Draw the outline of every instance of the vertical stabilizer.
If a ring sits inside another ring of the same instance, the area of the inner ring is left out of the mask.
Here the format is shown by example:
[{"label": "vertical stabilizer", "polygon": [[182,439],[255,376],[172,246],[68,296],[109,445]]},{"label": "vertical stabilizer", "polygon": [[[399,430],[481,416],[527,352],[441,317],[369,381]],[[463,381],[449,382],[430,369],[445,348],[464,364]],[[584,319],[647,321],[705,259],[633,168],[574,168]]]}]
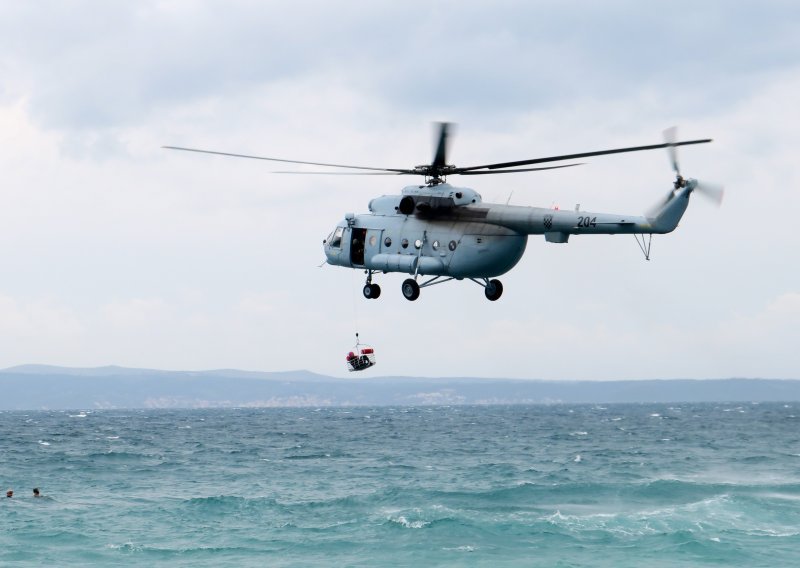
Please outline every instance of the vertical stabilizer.
[{"label": "vertical stabilizer", "polygon": [[654,233],[667,233],[671,232],[676,228],[688,206],[690,195],[696,184],[696,180],[688,180],[685,186],[671,192],[663,203],[658,206],[647,215]]}]

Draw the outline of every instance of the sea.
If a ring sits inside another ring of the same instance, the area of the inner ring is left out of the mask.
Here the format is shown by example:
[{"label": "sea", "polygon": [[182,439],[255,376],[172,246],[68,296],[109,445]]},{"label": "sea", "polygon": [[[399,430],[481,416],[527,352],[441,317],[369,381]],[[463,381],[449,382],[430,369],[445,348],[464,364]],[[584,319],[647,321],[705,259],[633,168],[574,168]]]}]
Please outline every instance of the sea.
[{"label": "sea", "polygon": [[[0,483],[15,494],[0,500],[0,566],[230,566],[234,567],[355,566],[614,566],[800,566],[800,403],[556,405],[258,409],[10,411],[0,412]],[[33,498],[32,488],[39,487],[43,497]]]}]

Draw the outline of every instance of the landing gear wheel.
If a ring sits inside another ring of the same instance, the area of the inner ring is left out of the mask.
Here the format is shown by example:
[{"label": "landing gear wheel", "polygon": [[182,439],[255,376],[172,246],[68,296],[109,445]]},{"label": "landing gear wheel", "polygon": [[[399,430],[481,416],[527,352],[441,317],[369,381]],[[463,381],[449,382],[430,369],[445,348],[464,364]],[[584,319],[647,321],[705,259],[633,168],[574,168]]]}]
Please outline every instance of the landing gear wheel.
[{"label": "landing gear wheel", "polygon": [[401,288],[403,295],[407,300],[412,301],[416,300],[419,296],[420,292],[419,286],[415,280],[409,278],[404,281]]},{"label": "landing gear wheel", "polygon": [[379,285],[375,284],[366,284],[362,290],[364,297],[368,299],[376,299],[380,296],[381,290]]},{"label": "landing gear wheel", "polygon": [[496,279],[490,280],[485,288],[485,295],[487,299],[491,301],[495,301],[499,299],[503,292],[503,286],[501,282]]}]

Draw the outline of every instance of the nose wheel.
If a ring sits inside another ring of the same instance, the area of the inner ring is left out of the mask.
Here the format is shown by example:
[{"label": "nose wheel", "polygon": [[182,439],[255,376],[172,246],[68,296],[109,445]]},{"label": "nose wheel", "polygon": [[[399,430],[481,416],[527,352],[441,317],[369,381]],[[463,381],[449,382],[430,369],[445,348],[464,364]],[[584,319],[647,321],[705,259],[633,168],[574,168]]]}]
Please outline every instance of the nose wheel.
[{"label": "nose wheel", "polygon": [[362,290],[363,296],[367,299],[377,299],[381,293],[381,289],[379,285],[372,283],[372,271],[364,271],[367,273],[367,277],[366,282]]},{"label": "nose wheel", "polygon": [[363,294],[366,299],[376,299],[380,296],[381,292],[381,287],[377,284],[371,284],[369,283],[364,286],[362,290]]}]

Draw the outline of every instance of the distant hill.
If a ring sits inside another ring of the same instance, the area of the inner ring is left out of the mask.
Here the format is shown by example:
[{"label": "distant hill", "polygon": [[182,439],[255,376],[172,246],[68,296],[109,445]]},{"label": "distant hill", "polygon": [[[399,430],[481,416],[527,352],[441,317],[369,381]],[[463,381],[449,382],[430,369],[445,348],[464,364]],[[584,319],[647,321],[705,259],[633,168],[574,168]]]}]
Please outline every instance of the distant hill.
[{"label": "distant hill", "polygon": [[739,402],[800,401],[800,381],[761,379],[602,381],[549,381],[506,379],[390,377],[340,379],[303,371],[279,372],[253,372],[233,370],[214,370],[194,372],[123,368],[114,366],[82,369],[35,365],[25,365],[0,371],[0,410],[123,408],[282,407],[495,404],[611,403],[664,402]]}]

